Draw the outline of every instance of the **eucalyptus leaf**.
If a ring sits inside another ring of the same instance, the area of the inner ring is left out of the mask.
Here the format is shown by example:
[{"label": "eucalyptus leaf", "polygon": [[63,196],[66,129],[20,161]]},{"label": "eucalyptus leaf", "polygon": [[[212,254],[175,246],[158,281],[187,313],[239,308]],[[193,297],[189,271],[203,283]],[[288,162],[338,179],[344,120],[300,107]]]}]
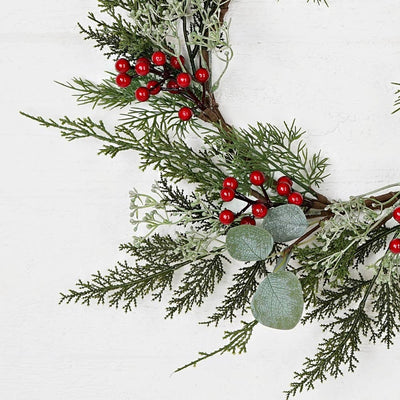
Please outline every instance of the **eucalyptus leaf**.
[{"label": "eucalyptus leaf", "polygon": [[274,242],[271,234],[263,228],[250,225],[240,225],[229,230],[226,239],[226,244],[229,254],[235,259],[241,261],[257,261],[264,260],[268,257],[272,250]]},{"label": "eucalyptus leaf", "polygon": [[305,215],[299,206],[292,204],[286,204],[281,206],[276,207],[269,210],[267,215],[263,222],[263,227],[271,233],[275,242],[286,242],[298,238],[304,234],[309,226]]},{"label": "eucalyptus leaf", "polygon": [[275,273],[271,273],[261,282],[254,295],[251,304],[251,309],[254,316],[257,321],[266,326],[277,329],[286,330],[294,328],[300,320],[302,315],[304,304],[302,288],[298,278],[291,272],[281,270]]}]

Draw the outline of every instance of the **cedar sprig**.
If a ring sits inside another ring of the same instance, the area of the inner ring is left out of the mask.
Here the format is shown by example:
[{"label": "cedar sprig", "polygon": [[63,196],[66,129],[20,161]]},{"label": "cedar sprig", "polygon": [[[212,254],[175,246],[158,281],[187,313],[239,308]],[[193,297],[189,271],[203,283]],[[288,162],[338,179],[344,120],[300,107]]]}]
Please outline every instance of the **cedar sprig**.
[{"label": "cedar sprig", "polygon": [[223,338],[223,340],[227,340],[229,342],[227,344],[210,353],[204,352],[199,352],[199,358],[175,370],[177,372],[192,366],[196,366],[199,362],[203,361],[217,354],[222,355],[225,353],[237,354],[241,354],[246,352],[248,343],[252,335],[254,328],[258,322],[254,320],[250,322],[241,321],[242,327],[236,330],[232,331],[225,331]]}]

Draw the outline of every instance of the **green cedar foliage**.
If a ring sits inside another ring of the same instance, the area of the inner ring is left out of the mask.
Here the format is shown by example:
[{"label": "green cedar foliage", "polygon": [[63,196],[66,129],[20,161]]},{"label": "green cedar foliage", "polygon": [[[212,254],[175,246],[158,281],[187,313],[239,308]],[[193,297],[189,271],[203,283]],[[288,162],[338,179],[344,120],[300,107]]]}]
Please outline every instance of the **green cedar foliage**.
[{"label": "green cedar foliage", "polygon": [[[315,191],[327,177],[327,159],[320,154],[309,154],[305,142],[305,132],[293,123],[281,126],[261,123],[245,128],[235,128],[226,123],[220,113],[213,94],[221,77],[212,78],[203,94],[201,86],[194,84],[193,94],[203,98],[208,109],[199,111],[189,122],[183,123],[177,116],[177,111],[184,106],[195,107],[190,96],[176,96],[164,91],[157,96],[151,96],[146,105],[135,103],[135,89],[147,83],[148,78],[136,77],[128,88],[120,89],[114,84],[115,74],[111,73],[100,84],[78,77],[63,85],[73,92],[79,104],[90,104],[94,107],[122,110],[119,123],[111,129],[89,117],[72,120],[66,116],[57,120],[23,114],[44,126],[58,129],[67,140],[94,138],[103,143],[99,153],[115,157],[120,151],[133,150],[141,155],[141,169],[152,168],[160,170],[163,176],[156,186],[153,195],[131,192],[131,221],[135,230],[142,224],[147,226],[149,233],[119,247],[135,260],[117,263],[116,267],[103,273],[97,272],[87,281],[79,280],[76,287],[61,295],[61,302],[104,303],[130,311],[145,295],[158,300],[170,295],[165,316],[171,317],[201,305],[221,282],[230,259],[226,258],[224,238],[228,230],[217,222],[221,204],[218,200],[222,180],[227,176],[235,176],[239,182],[239,192],[255,195],[248,181],[249,170],[261,170],[267,174],[267,187],[273,190],[277,176],[288,175],[293,179],[296,189],[321,202],[321,196]],[[387,248],[387,241],[394,235],[400,236],[399,227],[386,227],[390,212],[399,202],[398,192],[384,202],[375,201],[367,207],[368,197],[358,196],[347,202],[322,203],[328,206],[320,215],[309,209],[309,198],[304,211],[315,220],[317,236],[311,245],[285,248],[277,243],[268,259],[238,266],[236,262],[229,267],[236,267],[224,298],[204,323],[212,326],[227,321],[231,322],[248,312],[251,299],[259,283],[270,272],[283,251],[293,250],[293,257],[299,264],[286,266],[301,280],[307,311],[302,322],[319,322],[328,336],[319,345],[315,357],[308,358],[286,394],[290,397],[303,390],[313,388],[316,382],[341,375],[345,367],[353,372],[357,362],[356,354],[364,337],[373,342],[380,340],[390,347],[400,327],[400,309],[399,258],[386,253],[377,261],[372,258]],[[180,1],[99,0],[100,11],[106,14],[104,20],[90,12],[88,28],[80,24],[81,32],[109,57],[125,57],[133,62],[140,56],[150,56],[154,50],[162,49],[170,55],[185,52],[191,73],[200,65],[208,66],[212,54],[228,65],[232,56],[228,32],[229,25],[223,19],[230,0]],[[225,332],[227,344],[210,353],[201,353],[198,359],[182,367],[178,371],[217,354],[245,352],[257,321],[245,322],[237,329]],[[179,229],[175,235],[161,235],[159,228],[170,225]],[[193,184],[194,190],[189,195],[179,186],[180,182]],[[174,286],[174,277],[177,270],[181,270],[181,281]],[[283,200],[271,190],[271,201],[277,203]],[[400,98],[395,105],[395,112],[400,108]],[[315,4],[327,3],[323,0],[312,0]]]}]

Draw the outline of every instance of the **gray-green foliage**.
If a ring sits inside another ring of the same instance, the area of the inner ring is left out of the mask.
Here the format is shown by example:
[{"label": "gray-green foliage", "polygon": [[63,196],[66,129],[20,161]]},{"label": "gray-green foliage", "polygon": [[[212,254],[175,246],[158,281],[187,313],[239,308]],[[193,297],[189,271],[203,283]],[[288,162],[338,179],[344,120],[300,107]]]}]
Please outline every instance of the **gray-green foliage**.
[{"label": "gray-green foliage", "polygon": [[267,259],[272,250],[274,242],[271,234],[267,231],[259,227],[250,225],[240,225],[229,230],[226,237],[226,245],[228,253],[235,259],[241,261],[259,261]]},{"label": "gray-green foliage", "polygon": [[277,329],[286,330],[294,328],[298,323],[302,315],[304,303],[301,285],[297,277],[293,273],[284,270],[280,270],[276,272],[268,274],[266,278],[259,285],[253,297],[251,304],[251,308],[253,315],[257,321],[266,326]]},{"label": "gray-green foliage", "polygon": [[271,233],[275,242],[287,242],[300,237],[307,231],[308,223],[305,214],[299,206],[291,204],[286,204],[270,209],[263,221],[263,227]]}]

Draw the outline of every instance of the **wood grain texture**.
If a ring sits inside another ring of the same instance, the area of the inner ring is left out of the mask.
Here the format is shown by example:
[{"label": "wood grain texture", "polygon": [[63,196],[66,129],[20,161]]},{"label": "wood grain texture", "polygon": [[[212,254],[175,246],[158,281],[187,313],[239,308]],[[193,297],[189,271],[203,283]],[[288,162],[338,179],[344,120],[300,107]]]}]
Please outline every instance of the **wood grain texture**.
[{"label": "wood grain texture", "polygon": [[[117,251],[119,243],[128,240],[133,233],[129,224],[128,192],[134,186],[147,191],[156,173],[139,174],[137,155],[125,153],[113,160],[97,156],[98,143],[89,140],[69,144],[54,132],[40,127],[18,115],[20,109],[36,114],[84,116],[90,114],[112,124],[116,117],[110,113],[75,105],[70,93],[52,82],[78,76],[100,80],[112,65],[78,35],[77,20],[83,21],[88,10],[95,9],[95,0],[71,0],[67,2],[20,0],[3,4],[0,14],[1,183],[0,188],[0,273],[0,398],[8,400],[188,400],[212,399],[225,400],[267,398],[278,399],[305,356],[313,354],[322,333],[317,326],[298,327],[289,333],[257,328],[247,355],[219,357],[177,375],[170,375],[175,368],[194,358],[196,350],[213,350],[220,342],[221,331],[196,325],[223,296],[222,290],[200,310],[173,321],[163,321],[162,304],[145,301],[130,315],[104,307],[58,306],[58,292],[71,287],[78,278],[85,278],[98,269],[108,268],[124,256]],[[232,39],[235,57],[218,94],[218,101],[228,122],[240,127],[259,120],[278,124],[294,119],[309,132],[311,148],[320,149],[331,159],[331,177],[322,190],[331,196],[356,194],[399,179],[400,115],[391,116],[394,89],[389,82],[400,80],[400,38],[399,34],[400,6],[398,0],[332,0],[330,8],[318,7],[301,0],[236,0],[231,2],[228,15],[232,18]],[[363,345],[358,372],[317,387],[316,391],[297,396],[299,400],[334,399],[358,400],[398,399],[396,372],[400,367],[400,340],[389,353],[383,346]]]}]

